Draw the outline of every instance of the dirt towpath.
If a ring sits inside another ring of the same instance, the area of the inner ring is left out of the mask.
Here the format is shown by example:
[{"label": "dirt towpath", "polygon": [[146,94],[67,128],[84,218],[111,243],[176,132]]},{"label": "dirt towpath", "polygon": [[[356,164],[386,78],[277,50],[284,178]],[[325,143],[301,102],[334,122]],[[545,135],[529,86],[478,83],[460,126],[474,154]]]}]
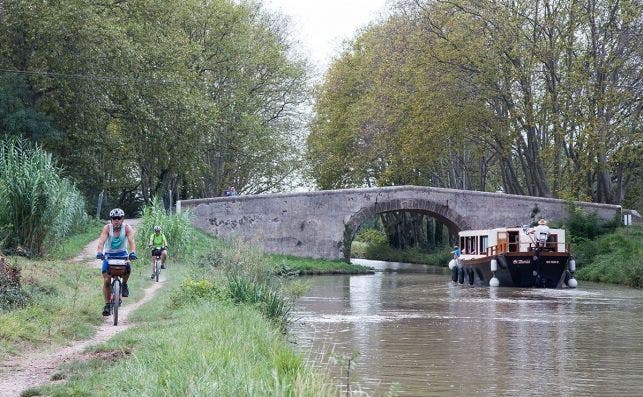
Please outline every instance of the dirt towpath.
[{"label": "dirt towpath", "polygon": [[[164,284],[163,278],[160,283],[153,283],[145,289],[143,298],[137,302],[133,303],[126,302],[119,312],[119,325],[114,327],[111,317],[105,317],[102,324],[97,330],[95,335],[90,339],[74,342],[67,347],[26,352],[21,356],[10,359],[0,364],[0,397],[8,397],[19,396],[23,390],[50,382],[52,374],[60,364],[89,357],[82,352],[89,346],[105,342],[115,335],[133,326],[129,321],[129,315],[140,306],[151,300],[160,287]],[[86,246],[83,250],[73,261],[83,263],[89,266],[98,268],[101,264],[95,258],[97,239]],[[127,221],[135,230],[139,220],[133,219]]]}]

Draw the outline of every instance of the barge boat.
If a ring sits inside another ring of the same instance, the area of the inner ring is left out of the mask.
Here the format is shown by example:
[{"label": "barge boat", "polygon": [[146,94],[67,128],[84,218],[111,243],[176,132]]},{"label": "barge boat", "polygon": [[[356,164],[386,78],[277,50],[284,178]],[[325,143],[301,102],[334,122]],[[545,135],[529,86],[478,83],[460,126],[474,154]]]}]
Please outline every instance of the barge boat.
[{"label": "barge boat", "polygon": [[565,242],[565,229],[548,229],[547,239],[537,242],[525,225],[521,227],[509,227],[480,230],[460,231],[459,236],[459,256],[448,263],[452,273],[452,280],[461,284],[516,287],[559,288],[565,286],[574,288],[578,285],[574,277],[575,262],[570,254],[569,245]]}]

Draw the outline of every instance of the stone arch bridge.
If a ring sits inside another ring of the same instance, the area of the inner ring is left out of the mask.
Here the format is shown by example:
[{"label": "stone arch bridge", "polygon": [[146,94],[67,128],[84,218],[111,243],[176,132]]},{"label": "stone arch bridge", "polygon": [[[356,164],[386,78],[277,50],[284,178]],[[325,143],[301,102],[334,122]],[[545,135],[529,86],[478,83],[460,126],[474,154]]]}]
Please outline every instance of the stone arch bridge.
[{"label": "stone arch bridge", "polygon": [[[185,200],[177,202],[177,211],[191,210],[194,226],[221,238],[239,238],[250,241],[268,252],[286,254],[305,257],[348,260],[350,253],[350,245],[361,223],[377,214],[392,211],[410,211],[424,213],[442,221],[454,235],[461,230],[528,224],[532,211],[537,208],[540,215],[549,220],[557,220],[567,217],[567,204],[564,200],[484,192],[413,186],[390,187],[268,194]],[[578,206],[589,212],[595,212],[601,218],[607,220],[622,212],[621,206],[581,202],[576,202]]]}]

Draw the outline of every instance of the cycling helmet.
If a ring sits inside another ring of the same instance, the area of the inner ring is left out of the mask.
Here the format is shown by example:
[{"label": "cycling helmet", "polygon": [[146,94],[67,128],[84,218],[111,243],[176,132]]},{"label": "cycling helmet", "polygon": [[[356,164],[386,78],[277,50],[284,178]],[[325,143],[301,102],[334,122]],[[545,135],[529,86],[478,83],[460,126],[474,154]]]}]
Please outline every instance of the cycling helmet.
[{"label": "cycling helmet", "polygon": [[124,217],[124,215],[125,215],[123,210],[119,208],[115,208],[110,211],[110,218],[117,217]]},{"label": "cycling helmet", "polygon": [[161,227],[159,226],[154,226],[154,231],[158,233],[159,232],[161,231]]}]

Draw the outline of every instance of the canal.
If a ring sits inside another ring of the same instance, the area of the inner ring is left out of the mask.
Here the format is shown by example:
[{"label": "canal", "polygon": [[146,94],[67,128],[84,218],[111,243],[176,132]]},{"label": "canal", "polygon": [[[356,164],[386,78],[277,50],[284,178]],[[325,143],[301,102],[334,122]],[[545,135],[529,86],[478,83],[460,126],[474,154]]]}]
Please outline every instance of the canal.
[{"label": "canal", "polygon": [[550,290],[470,287],[452,284],[448,275],[437,274],[428,266],[366,261],[360,263],[379,269],[374,275],[344,276],[311,276],[311,289],[297,303],[290,332],[297,348],[312,365],[322,369],[341,387],[343,396],[349,388],[352,395],[444,396],[495,395],[505,396],[530,395],[640,395],[643,388],[643,291],[634,289],[580,282],[577,289]]}]

